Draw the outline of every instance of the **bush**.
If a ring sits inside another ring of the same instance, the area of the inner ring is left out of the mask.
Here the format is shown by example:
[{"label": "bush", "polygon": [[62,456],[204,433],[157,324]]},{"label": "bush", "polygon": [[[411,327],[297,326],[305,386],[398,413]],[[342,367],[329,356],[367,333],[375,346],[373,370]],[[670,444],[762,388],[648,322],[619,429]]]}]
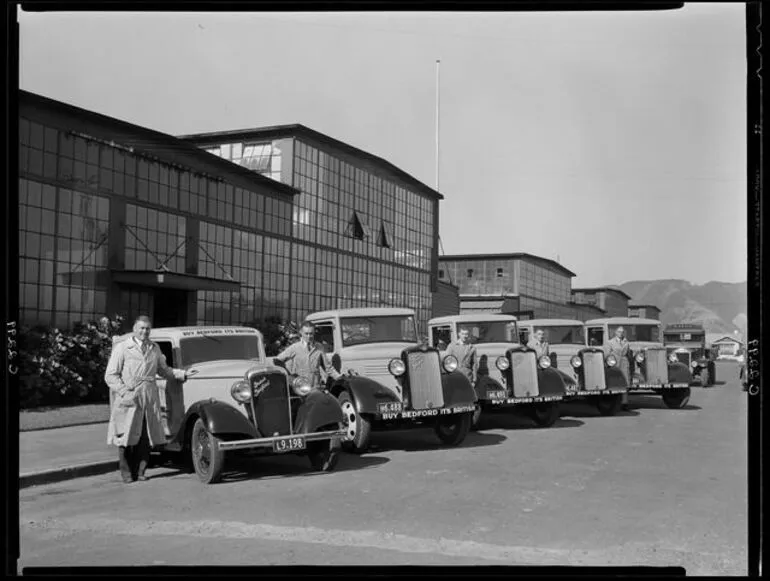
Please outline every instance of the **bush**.
[{"label": "bush", "polygon": [[296,323],[289,321],[285,321],[277,316],[269,316],[264,318],[242,323],[242,325],[258,329],[263,334],[265,345],[265,349],[267,357],[273,357],[277,355],[287,347],[299,339],[299,330]]},{"label": "bush", "polygon": [[117,314],[113,321],[104,316],[100,321],[76,324],[71,332],[39,326],[22,329],[19,335],[20,377],[20,405],[22,409],[41,406],[109,402],[109,391],[104,381],[104,375],[112,346],[112,337],[120,333],[124,318]]}]

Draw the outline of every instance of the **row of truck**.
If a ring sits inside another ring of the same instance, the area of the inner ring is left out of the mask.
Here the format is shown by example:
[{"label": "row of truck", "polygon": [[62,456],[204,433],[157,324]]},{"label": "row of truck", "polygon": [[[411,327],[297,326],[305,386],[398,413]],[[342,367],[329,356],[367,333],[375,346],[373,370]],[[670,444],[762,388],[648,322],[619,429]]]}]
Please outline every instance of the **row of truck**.
[{"label": "row of truck", "polygon": [[[520,321],[513,316],[481,313],[430,319],[427,339],[419,336],[414,312],[410,309],[368,308],[317,312],[306,318],[315,326],[315,340],[338,373],[318,388],[305,377],[293,376],[281,363],[266,356],[261,331],[246,326],[153,328],[150,338],[159,345],[170,366],[196,371],[185,383],[158,378],[163,402],[167,442],[159,451],[165,458],[194,471],[202,482],[211,483],[221,480],[229,456],[289,453],[307,455],[314,470],[332,471],[341,452],[366,453],[374,431],[430,426],[440,442],[448,446],[460,445],[472,429],[478,429],[483,415],[494,410],[524,413],[539,427],[549,427],[559,419],[561,402],[578,399],[588,401],[606,416],[618,413],[629,395],[641,393],[659,394],[668,408],[685,408],[693,388],[715,383],[714,361],[705,350],[705,337],[690,327],[669,327],[664,331],[658,320],[614,318],[581,321],[547,319]],[[446,352],[447,345],[457,340],[460,328],[468,329],[479,360],[474,383],[458,370],[458,359]],[[618,325],[623,327],[629,342],[628,361],[623,364],[605,350]],[[527,345],[529,337],[542,328],[551,353],[540,357]]]}]

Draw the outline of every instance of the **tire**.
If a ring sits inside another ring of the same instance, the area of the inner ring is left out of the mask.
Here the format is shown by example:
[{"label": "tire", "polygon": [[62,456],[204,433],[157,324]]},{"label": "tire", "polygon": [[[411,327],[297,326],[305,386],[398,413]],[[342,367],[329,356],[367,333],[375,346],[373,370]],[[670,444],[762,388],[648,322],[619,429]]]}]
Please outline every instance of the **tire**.
[{"label": "tire", "polygon": [[359,454],[365,452],[369,445],[371,433],[371,421],[364,417],[356,411],[354,403],[350,394],[348,391],[344,391],[337,397],[343,412],[345,426],[353,440],[344,441],[343,446],[347,451]]},{"label": "tire", "polygon": [[680,388],[678,389],[668,389],[663,391],[662,398],[665,405],[672,409],[681,409],[685,407],[689,400],[691,392],[690,388]]},{"label": "tire", "polygon": [[534,404],[531,408],[531,416],[534,422],[540,427],[549,428],[560,418],[560,409],[559,402],[544,402]]},{"label": "tire", "polygon": [[463,442],[470,430],[473,422],[473,413],[464,413],[444,418],[440,418],[437,422],[434,429],[438,438],[444,445],[451,446],[457,446]]},{"label": "tire", "polygon": [[339,447],[334,445],[332,440],[325,441],[309,442],[307,452],[312,467],[315,471],[326,472],[331,472],[335,467],[339,458]]},{"label": "tire", "polygon": [[596,406],[599,412],[603,416],[614,416],[620,411],[623,405],[623,394],[615,394],[611,395],[602,395],[597,397]]},{"label": "tire", "polygon": [[207,484],[213,484],[217,482],[221,479],[225,456],[225,452],[218,448],[219,439],[208,431],[202,419],[198,418],[196,421],[192,431],[190,446],[193,468],[200,481]]},{"label": "tire", "polygon": [[478,431],[482,413],[481,405],[477,405],[477,409],[473,412],[472,416],[471,431]]}]

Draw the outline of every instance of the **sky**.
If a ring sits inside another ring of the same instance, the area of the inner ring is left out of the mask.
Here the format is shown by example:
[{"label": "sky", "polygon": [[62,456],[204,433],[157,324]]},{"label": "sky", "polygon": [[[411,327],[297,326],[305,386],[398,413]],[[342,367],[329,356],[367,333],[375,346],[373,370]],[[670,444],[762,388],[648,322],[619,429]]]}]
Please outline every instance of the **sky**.
[{"label": "sky", "polygon": [[450,254],[525,252],[553,259],[575,272],[574,287],[613,285],[628,281],[673,278],[703,284],[709,281],[742,282],[747,274],[745,4],[687,4],[681,10],[656,12],[414,13],[20,13],[20,88],[165,133],[182,134],[300,123],[382,157],[431,187],[436,187],[436,60],[440,60],[439,184],[441,253]]}]

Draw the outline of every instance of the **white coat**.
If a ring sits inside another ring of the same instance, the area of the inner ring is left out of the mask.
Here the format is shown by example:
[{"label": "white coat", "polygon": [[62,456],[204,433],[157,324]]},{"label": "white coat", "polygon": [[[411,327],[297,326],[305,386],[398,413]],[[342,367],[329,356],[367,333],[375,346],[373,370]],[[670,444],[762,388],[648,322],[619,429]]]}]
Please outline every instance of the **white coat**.
[{"label": "white coat", "polygon": [[140,346],[132,337],[115,345],[111,354],[105,374],[105,380],[110,389],[111,415],[108,427],[107,441],[108,445],[123,446],[132,446],[137,444],[141,436],[143,418],[147,419],[147,429],[151,446],[156,446],[166,443],[166,438],[162,424],[161,406],[158,387],[156,383],[156,374],[168,379],[185,380],[185,371],[168,367],[159,346],[151,341],[144,355]]}]

